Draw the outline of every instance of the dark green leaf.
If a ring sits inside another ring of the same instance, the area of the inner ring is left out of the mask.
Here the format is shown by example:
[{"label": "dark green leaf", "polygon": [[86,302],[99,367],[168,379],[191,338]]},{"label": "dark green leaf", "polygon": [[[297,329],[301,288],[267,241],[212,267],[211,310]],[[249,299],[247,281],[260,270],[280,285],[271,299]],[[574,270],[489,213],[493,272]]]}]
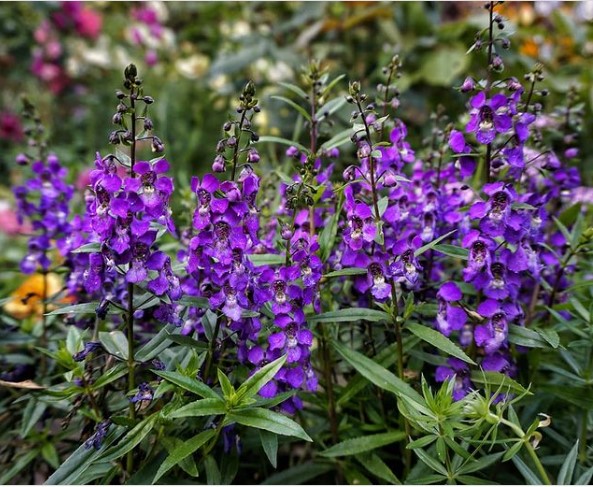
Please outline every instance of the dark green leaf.
[{"label": "dark green leaf", "polygon": [[5,485],[31,463],[39,454],[38,450],[35,449],[23,454],[16,458],[13,464],[8,469],[8,465],[4,465],[3,473],[0,476],[0,484]]},{"label": "dark green leaf", "polygon": [[285,256],[278,254],[253,254],[248,256],[254,266],[262,266],[283,264],[285,260]]},{"label": "dark green leaf", "polygon": [[225,414],[225,403],[220,399],[216,398],[207,398],[192,402],[183,406],[178,409],[174,410],[171,414],[167,415],[167,419],[172,418],[193,417]]},{"label": "dark green leaf", "polygon": [[277,468],[277,461],[278,439],[277,435],[263,429],[259,431],[260,440],[265,453],[271,464],[275,468]]},{"label": "dark green leaf", "polygon": [[442,475],[447,476],[447,471],[445,467],[429,454],[422,449],[413,449],[415,453],[423,463],[433,470]]},{"label": "dark green leaf", "polygon": [[[96,314],[96,309],[100,302],[90,302],[86,303],[72,305],[59,308],[48,313],[47,312],[47,316],[66,314]],[[113,309],[110,308],[110,309],[113,314]]]},{"label": "dark green leaf", "polygon": [[490,384],[496,388],[502,385],[501,393],[505,393],[508,392],[520,394],[526,393],[530,395],[532,394],[520,384],[506,375],[497,372],[475,371],[471,373],[471,381],[481,384]]},{"label": "dark green leaf", "polygon": [[320,464],[311,462],[307,462],[302,464],[286,469],[272,475],[261,483],[265,485],[297,485],[304,484],[317,477],[332,470],[334,467],[330,464]]},{"label": "dark green leaf", "polygon": [[180,387],[201,397],[221,400],[222,398],[208,386],[202,382],[196,379],[193,379],[177,372],[173,372],[153,370],[154,373],[162,377],[168,381]]},{"label": "dark green leaf", "polygon": [[71,251],[73,253],[96,253],[101,251],[101,244],[99,243],[87,243]]},{"label": "dark green leaf", "polygon": [[518,455],[513,455],[512,460],[519,471],[523,476],[528,485],[542,485],[543,481],[539,479],[537,475],[528,467]]},{"label": "dark green leaf", "polygon": [[182,443],[173,450],[160,466],[152,483],[156,483],[163,475],[186,458],[191,455],[215,435],[215,429],[210,429],[200,433],[194,437]]},{"label": "dark green leaf", "polygon": [[392,471],[376,453],[366,453],[355,456],[356,458],[370,473],[389,484],[401,485],[401,482]]},{"label": "dark green leaf", "polygon": [[455,472],[459,475],[467,474],[477,472],[482,470],[488,467],[499,460],[504,454],[504,452],[499,452],[492,454],[483,456],[477,460],[472,460],[466,463],[460,468]]},{"label": "dark green leaf", "polygon": [[307,94],[299,87],[293,84],[292,84],[285,82],[278,82],[277,84],[286,88],[290,90],[297,95],[304,101],[308,100],[307,99]]},{"label": "dark green leaf", "polygon": [[435,251],[451,257],[460,258],[458,259],[466,260],[468,259],[469,251],[466,249],[454,245],[446,244],[441,244],[439,245],[435,245],[434,248]]},{"label": "dark green leaf", "polygon": [[208,485],[221,485],[221,477],[220,470],[216,462],[216,461],[212,455],[208,455],[204,460],[204,465],[206,473],[207,481]]},{"label": "dark green leaf", "polygon": [[[262,143],[269,142],[277,143],[289,146],[294,146],[302,152],[306,152],[307,150],[305,147],[297,142],[286,139],[281,137],[265,135],[259,138],[258,143]],[[248,256],[251,257],[253,256]]]},{"label": "dark green leaf", "polygon": [[153,415],[147,417],[141,421],[131,430],[115,445],[109,448],[102,453],[97,460],[103,462],[110,462],[122,457],[135,448],[152,430],[158,417],[158,413],[154,413]]},{"label": "dark green leaf", "polygon": [[203,309],[209,309],[210,307],[208,299],[203,297],[191,296],[184,296],[177,302],[184,306],[190,306]]},{"label": "dark green leaf", "polygon": [[352,268],[347,268],[335,271],[330,272],[322,277],[326,278],[330,278],[346,276],[359,275],[367,274],[368,270],[365,268],[350,267]]},{"label": "dark green leaf", "polygon": [[405,433],[401,431],[391,431],[393,432],[383,433],[356,438],[346,440],[335,445],[319,453],[322,456],[331,457],[331,458],[343,456],[354,455],[373,450],[391,443],[398,442],[405,438]]}]

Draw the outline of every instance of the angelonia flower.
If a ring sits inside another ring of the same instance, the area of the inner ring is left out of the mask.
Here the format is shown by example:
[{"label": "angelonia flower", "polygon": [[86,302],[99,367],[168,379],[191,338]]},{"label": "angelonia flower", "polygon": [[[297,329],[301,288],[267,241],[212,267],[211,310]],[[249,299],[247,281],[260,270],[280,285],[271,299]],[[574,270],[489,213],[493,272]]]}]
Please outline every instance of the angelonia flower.
[{"label": "angelonia flower", "polygon": [[84,445],[86,449],[95,448],[93,449],[99,450],[108,432],[111,422],[110,420],[104,420],[99,423],[96,428],[94,433],[85,441]]},{"label": "angelonia flower", "polygon": [[[461,87],[461,92],[474,93],[469,100],[469,121],[463,130],[451,129],[447,143],[461,168],[464,164],[463,159],[479,150],[472,141],[487,148],[485,157],[490,157],[486,185],[468,192],[467,213],[457,215],[458,232],[453,240],[467,252],[467,260],[460,276],[455,275],[453,269],[446,271],[447,280],[437,292],[438,309],[435,326],[440,332],[454,340],[468,352],[472,350],[482,369],[514,376],[517,370],[510,348],[509,335],[512,326],[528,326],[533,314],[534,303],[541,302],[549,306],[565,298],[562,292],[569,284],[570,265],[561,270],[561,256],[565,251],[564,237],[548,215],[573,202],[564,197],[580,185],[577,171],[563,167],[562,160],[577,156],[572,147],[560,157],[552,150],[532,148],[533,133],[545,129],[545,124],[538,122],[538,112],[531,104],[533,95],[544,96],[545,92],[535,90],[535,84],[544,78],[540,66],[524,77],[530,86],[526,87],[515,78],[507,78],[504,83],[493,82],[481,85],[468,78]],[[437,368],[436,379],[442,381],[455,376],[454,397],[459,400],[476,386],[471,382],[469,365],[450,357],[448,365]],[[466,293],[461,291],[460,281],[464,281]],[[491,181],[493,175],[499,179]],[[543,289],[554,289],[551,293]]]},{"label": "angelonia flower", "polygon": [[[309,361],[313,335],[307,328],[303,306],[319,302],[317,284],[321,276],[321,260],[314,254],[318,247],[317,238],[300,229],[283,234],[289,248],[288,263],[282,266],[267,265],[256,267],[248,256],[264,251],[276,254],[273,243],[260,240],[259,210],[256,201],[260,186],[260,179],[250,166],[260,161],[256,149],[243,142],[247,136],[251,142],[259,138],[251,129],[251,118],[258,110],[255,88],[250,81],[242,92],[238,109],[242,121],[229,121],[223,127],[227,135],[218,143],[217,154],[212,166],[213,172],[225,174],[220,180],[212,174],[193,178],[191,187],[196,196],[196,205],[188,248],[183,257],[186,261],[188,276],[183,283],[184,293],[208,298],[210,309],[221,312],[222,334],[233,334],[236,345],[237,360],[256,370],[282,355],[287,355],[287,362],[274,378],[259,391],[263,397],[271,397],[290,389],[313,388],[317,383]],[[202,320],[206,318],[204,311],[190,307],[185,316],[184,332],[202,331]],[[275,315],[269,335],[264,332],[264,306],[270,306]],[[295,397],[283,402],[280,407],[287,412],[294,412],[302,403]]]},{"label": "angelonia flower", "polygon": [[20,156],[25,164],[29,164],[33,173],[31,178],[13,188],[15,198],[17,219],[20,226],[27,224],[31,229],[28,241],[28,250],[20,265],[21,270],[26,274],[31,274],[37,271],[47,273],[52,265],[51,251],[56,249],[65,257],[69,250],[66,242],[71,229],[69,218],[69,205],[74,193],[74,187],[67,183],[67,171],[55,154],[46,154],[42,127],[35,113],[35,108],[25,99],[23,117],[34,123],[28,130],[30,134],[29,146],[39,148],[39,155],[35,157],[24,154]]}]

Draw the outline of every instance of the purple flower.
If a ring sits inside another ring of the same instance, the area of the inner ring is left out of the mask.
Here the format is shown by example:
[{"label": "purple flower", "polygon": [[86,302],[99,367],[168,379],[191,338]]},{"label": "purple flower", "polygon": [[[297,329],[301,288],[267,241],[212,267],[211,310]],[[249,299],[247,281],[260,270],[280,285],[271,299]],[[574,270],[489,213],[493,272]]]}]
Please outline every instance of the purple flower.
[{"label": "purple flower", "polygon": [[151,386],[145,382],[141,382],[138,387],[138,392],[132,397],[128,400],[132,403],[135,403],[145,401],[152,401],[154,396],[154,392]]},{"label": "purple flower", "polygon": [[448,366],[440,366],[436,368],[435,378],[437,382],[443,382],[454,377],[455,377],[455,380],[453,388],[453,397],[456,401],[461,399],[467,395],[471,390],[473,386],[470,377],[470,372],[468,364],[456,358],[448,358]]},{"label": "purple flower", "polygon": [[450,303],[455,302],[462,300],[462,293],[458,286],[453,282],[449,282],[442,285],[437,294],[438,300],[438,309],[436,323],[438,330],[446,336],[450,335],[452,331],[457,331],[463,328],[467,320],[467,313],[461,308]]},{"label": "purple flower", "polygon": [[90,354],[102,348],[101,342],[94,342],[92,341],[85,343],[83,350],[74,354],[73,357],[74,361],[79,362],[83,361]]},{"label": "purple flower", "polygon": [[98,451],[100,449],[111,424],[111,420],[104,420],[98,424],[94,433],[86,440],[84,444],[86,449],[94,448]]},{"label": "purple flower", "polygon": [[509,111],[508,100],[506,96],[502,94],[494,95],[491,99],[487,99],[485,92],[480,92],[470,99],[470,103],[472,110],[470,113],[470,120],[465,129],[467,133],[476,133],[476,138],[478,142],[485,145],[492,143],[497,133],[504,133],[510,130],[512,126],[512,119]]}]

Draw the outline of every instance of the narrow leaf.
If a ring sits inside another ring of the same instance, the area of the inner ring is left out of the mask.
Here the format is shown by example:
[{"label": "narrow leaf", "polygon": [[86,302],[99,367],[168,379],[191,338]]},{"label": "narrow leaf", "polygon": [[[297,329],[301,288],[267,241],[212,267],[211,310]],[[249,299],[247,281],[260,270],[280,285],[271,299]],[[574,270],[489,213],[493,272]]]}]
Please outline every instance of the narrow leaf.
[{"label": "narrow leaf", "polygon": [[577,440],[567,456],[565,460],[560,469],[557,480],[558,485],[571,485],[572,479],[574,475],[578,451],[579,440]]},{"label": "narrow leaf", "polygon": [[266,430],[259,430],[259,434],[261,443],[265,453],[271,464],[275,468],[277,468],[277,461],[278,439],[277,435]]},{"label": "narrow leaf", "polygon": [[226,415],[225,423],[230,424],[235,422],[243,425],[266,430],[278,434],[288,436],[293,436],[308,441],[313,441],[298,423],[283,415],[263,408],[253,408],[249,409],[234,411]]},{"label": "narrow leaf", "polygon": [[262,387],[272,379],[282,367],[286,361],[287,357],[288,356],[284,355],[283,356],[266,365],[250,377],[241,385],[237,391],[237,399],[239,400],[239,404],[247,399],[249,399],[256,395]]},{"label": "narrow leaf", "polygon": [[313,316],[307,319],[308,323],[347,322],[352,322],[364,320],[374,322],[384,321],[389,320],[390,316],[386,312],[378,310],[363,308],[346,308],[335,311],[332,311]]},{"label": "narrow leaf", "polygon": [[475,362],[468,356],[455,344],[441,333],[431,328],[415,323],[409,323],[406,327],[411,333],[435,347],[467,363],[475,365]]},{"label": "narrow leaf", "polygon": [[383,433],[356,438],[346,440],[335,445],[319,453],[322,456],[331,457],[331,458],[358,454],[372,450],[393,443],[400,441],[405,438],[405,433],[401,431],[391,431],[393,432]]},{"label": "narrow leaf", "polygon": [[220,399],[216,398],[205,398],[185,405],[166,416],[167,419],[172,418],[194,417],[201,416],[220,415],[225,413],[225,403]]},{"label": "narrow leaf", "polygon": [[162,377],[168,381],[180,387],[201,397],[216,399],[222,399],[218,394],[205,384],[199,380],[193,379],[177,372],[172,372],[153,370],[154,373]]}]

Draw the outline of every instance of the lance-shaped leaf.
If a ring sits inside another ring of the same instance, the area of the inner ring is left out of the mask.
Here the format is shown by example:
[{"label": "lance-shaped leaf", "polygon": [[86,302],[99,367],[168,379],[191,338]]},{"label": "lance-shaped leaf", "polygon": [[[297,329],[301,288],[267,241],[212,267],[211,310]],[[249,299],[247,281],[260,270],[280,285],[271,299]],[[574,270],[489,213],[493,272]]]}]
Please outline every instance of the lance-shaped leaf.
[{"label": "lance-shaped leaf", "polygon": [[321,452],[320,455],[333,458],[336,457],[354,455],[370,451],[383,446],[403,440],[406,436],[404,432],[400,431],[391,431],[393,432],[382,433],[349,439],[339,443]]},{"label": "lance-shaped leaf", "polygon": [[261,388],[266,384],[274,377],[284,364],[286,361],[286,354],[263,367],[244,382],[236,392],[237,405],[243,403],[257,394]]},{"label": "lance-shaped leaf", "polygon": [[174,384],[201,397],[217,399],[222,399],[219,395],[204,383],[196,379],[191,378],[177,372],[173,372],[153,370],[154,373]]},{"label": "lance-shaped leaf", "polygon": [[435,347],[454,357],[458,358],[467,363],[475,365],[475,362],[468,356],[453,342],[439,332],[431,328],[415,323],[409,323],[406,327],[411,333]]},{"label": "lance-shaped leaf", "polygon": [[251,409],[239,410],[228,413],[225,419],[225,424],[238,423],[247,426],[265,430],[281,435],[296,437],[308,441],[313,441],[298,423],[283,415],[263,408],[249,408]]}]

